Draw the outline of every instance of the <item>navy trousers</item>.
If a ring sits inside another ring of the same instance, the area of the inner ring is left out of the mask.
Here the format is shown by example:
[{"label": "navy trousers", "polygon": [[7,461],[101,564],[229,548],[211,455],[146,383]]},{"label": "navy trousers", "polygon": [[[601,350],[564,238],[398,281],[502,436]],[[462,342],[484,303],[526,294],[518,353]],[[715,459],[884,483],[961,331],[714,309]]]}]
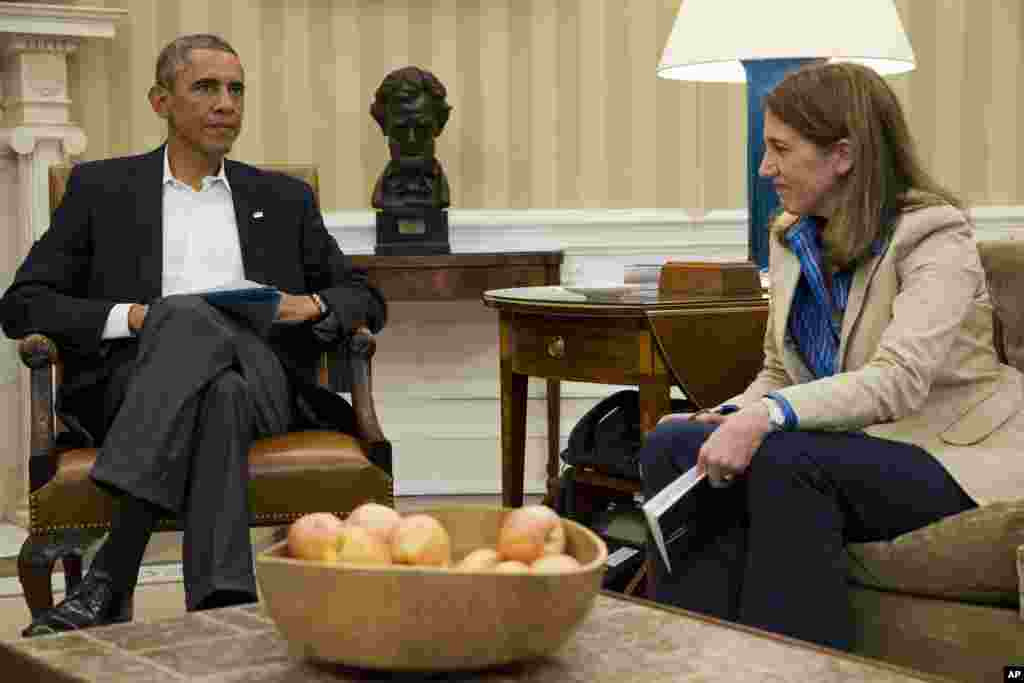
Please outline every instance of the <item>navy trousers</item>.
[{"label": "navy trousers", "polygon": [[[847,591],[846,544],[890,539],[976,505],[936,459],[919,447],[855,433],[794,431],[771,433],[755,454],[747,471],[728,488],[702,490],[692,536],[670,547],[671,574],[658,558],[653,564],[653,599],[687,609],[840,649],[849,649],[852,643],[852,621]],[[665,422],[650,434],[640,454],[646,496],[651,497],[697,462],[699,449],[715,426],[697,422]],[[659,557],[649,542],[651,557]]]}]

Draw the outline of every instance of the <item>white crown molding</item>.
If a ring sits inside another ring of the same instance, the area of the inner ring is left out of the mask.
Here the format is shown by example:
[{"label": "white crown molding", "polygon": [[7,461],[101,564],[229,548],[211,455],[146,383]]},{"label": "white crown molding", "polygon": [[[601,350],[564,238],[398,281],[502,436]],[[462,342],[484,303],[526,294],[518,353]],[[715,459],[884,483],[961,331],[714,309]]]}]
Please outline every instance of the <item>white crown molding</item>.
[{"label": "white crown molding", "polygon": [[115,8],[79,7],[66,5],[1,2],[0,7],[0,33],[27,34],[37,36],[57,36],[91,38],[114,38],[116,22],[129,14],[128,10]]}]

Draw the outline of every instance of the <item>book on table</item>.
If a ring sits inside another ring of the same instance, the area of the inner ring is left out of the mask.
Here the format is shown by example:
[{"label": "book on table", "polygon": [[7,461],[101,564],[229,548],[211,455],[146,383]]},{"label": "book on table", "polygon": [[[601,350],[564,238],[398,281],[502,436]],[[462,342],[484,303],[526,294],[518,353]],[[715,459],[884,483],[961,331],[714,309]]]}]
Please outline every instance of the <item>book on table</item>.
[{"label": "book on table", "polygon": [[693,536],[697,501],[702,490],[711,487],[705,472],[699,472],[696,465],[680,476],[643,504],[642,509],[652,536],[663,562],[671,574],[672,570],[669,554],[670,548]]},{"label": "book on table", "polygon": [[275,323],[288,324],[277,320],[278,310],[282,295],[281,291],[275,287],[248,280],[238,280],[213,287],[199,289],[180,293],[201,296],[211,305],[235,318],[244,322],[261,336],[265,335]]}]

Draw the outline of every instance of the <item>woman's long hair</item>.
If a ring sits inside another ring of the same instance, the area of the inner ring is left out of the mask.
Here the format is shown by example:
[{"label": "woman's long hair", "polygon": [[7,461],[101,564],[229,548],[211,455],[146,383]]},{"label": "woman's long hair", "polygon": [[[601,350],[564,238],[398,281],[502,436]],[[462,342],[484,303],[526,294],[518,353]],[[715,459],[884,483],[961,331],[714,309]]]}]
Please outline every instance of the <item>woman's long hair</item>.
[{"label": "woman's long hair", "polygon": [[[842,138],[849,139],[853,161],[851,171],[841,181],[839,202],[824,231],[823,241],[827,262],[835,267],[845,268],[859,261],[878,237],[887,238],[901,211],[939,204],[950,204],[962,209],[964,205],[953,193],[943,187],[925,171],[920,161],[898,98],[882,77],[868,67],[850,63],[816,63],[801,68],[786,76],[763,100],[763,108],[825,152]],[[786,225],[776,222],[773,228],[779,238]]]}]

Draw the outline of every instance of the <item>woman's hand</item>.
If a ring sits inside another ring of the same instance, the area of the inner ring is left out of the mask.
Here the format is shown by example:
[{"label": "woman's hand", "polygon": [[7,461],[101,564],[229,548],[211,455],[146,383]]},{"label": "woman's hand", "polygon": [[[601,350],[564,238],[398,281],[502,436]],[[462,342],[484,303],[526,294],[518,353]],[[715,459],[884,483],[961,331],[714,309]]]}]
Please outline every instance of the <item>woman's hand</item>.
[{"label": "woman's hand", "polygon": [[699,451],[698,460],[699,471],[707,472],[711,485],[717,487],[728,486],[733,480],[747,469],[753,456],[771,429],[769,411],[762,401],[754,401],[739,411],[726,416],[717,416],[719,426],[707,439]]},{"label": "woman's hand", "polygon": [[675,421],[694,421],[711,424],[721,424],[726,420],[728,416],[709,411],[699,411],[695,413],[672,413],[664,415],[658,422],[659,425],[666,422]]}]

